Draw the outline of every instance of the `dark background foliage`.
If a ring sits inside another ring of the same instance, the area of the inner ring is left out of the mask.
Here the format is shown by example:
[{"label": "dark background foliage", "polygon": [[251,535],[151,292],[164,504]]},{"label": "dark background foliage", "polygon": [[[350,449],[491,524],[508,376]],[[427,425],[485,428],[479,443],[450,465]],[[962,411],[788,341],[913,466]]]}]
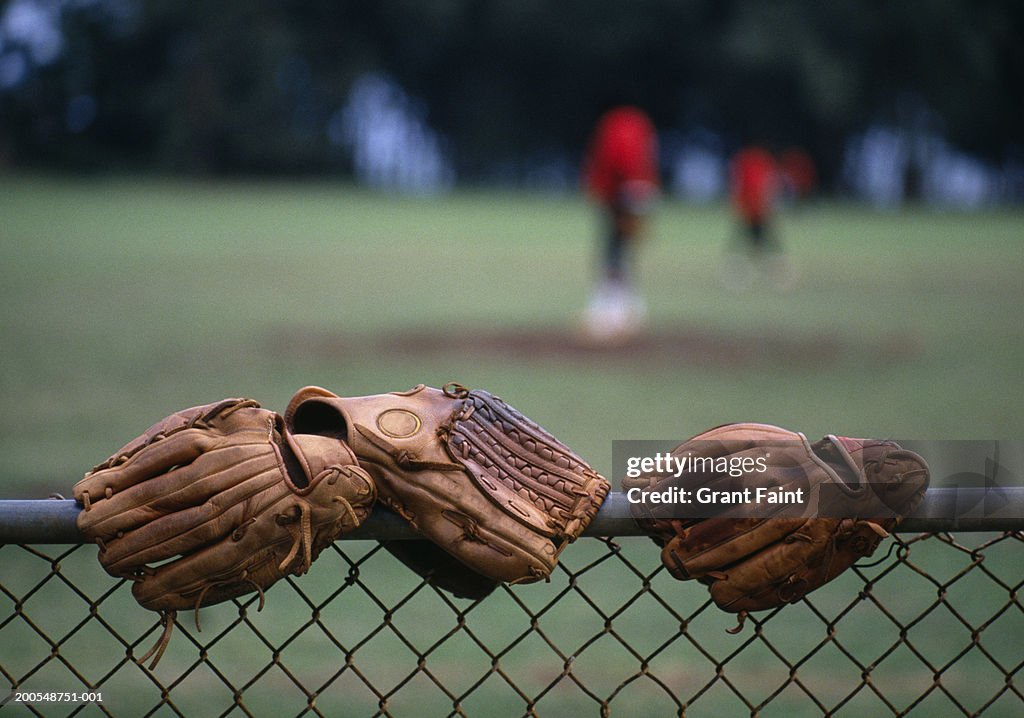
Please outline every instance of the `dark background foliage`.
[{"label": "dark background foliage", "polygon": [[[819,161],[826,186],[837,177],[845,138],[876,122],[901,127],[926,121],[956,146],[996,163],[1020,154],[1024,138],[1024,4],[1010,0],[830,0],[634,0],[628,3],[599,0],[420,0],[275,2],[258,0],[182,3],[171,0],[99,0],[59,4],[57,21],[64,37],[58,58],[31,64],[23,79],[0,89],[0,153],[7,165],[147,169],[193,173],[273,173],[345,175],[350,169],[346,155],[330,143],[325,128],[344,102],[354,80],[367,71],[385,72],[422,104],[427,123],[445,139],[461,180],[487,180],[500,165],[542,157],[578,158],[598,110],[612,99],[627,99],[647,107],[660,128],[681,133],[708,127],[732,145],[752,140],[807,146]],[[18,52],[17,39],[9,37],[2,51]],[[85,102],[85,122],[71,112]]]}]

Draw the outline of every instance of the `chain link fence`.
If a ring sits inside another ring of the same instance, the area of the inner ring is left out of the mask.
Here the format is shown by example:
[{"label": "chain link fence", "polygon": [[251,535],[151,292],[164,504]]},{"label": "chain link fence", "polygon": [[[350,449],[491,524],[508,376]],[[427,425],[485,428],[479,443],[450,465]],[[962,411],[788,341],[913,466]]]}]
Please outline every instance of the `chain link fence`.
[{"label": "chain link fence", "polygon": [[692,716],[912,715],[1017,716],[1024,714],[1024,695],[1016,678],[1024,665],[1024,608],[1020,600],[1024,532],[903,533],[884,545],[871,565],[859,566],[797,604],[755,615],[734,635],[735,617],[717,610],[700,584],[676,582],[660,567],[656,547],[640,536],[583,538],[567,551],[549,583],[503,588],[479,602],[452,598],[411,573],[372,540],[345,540],[324,553],[306,576],[281,582],[268,591],[262,612],[255,595],[201,610],[197,618],[180,612],[171,645],[156,670],[135,662],[160,636],[159,617],[134,604],[128,583],[113,580],[98,567],[93,546],[8,543],[0,548],[0,673],[11,691],[4,715],[443,716],[683,715]]}]

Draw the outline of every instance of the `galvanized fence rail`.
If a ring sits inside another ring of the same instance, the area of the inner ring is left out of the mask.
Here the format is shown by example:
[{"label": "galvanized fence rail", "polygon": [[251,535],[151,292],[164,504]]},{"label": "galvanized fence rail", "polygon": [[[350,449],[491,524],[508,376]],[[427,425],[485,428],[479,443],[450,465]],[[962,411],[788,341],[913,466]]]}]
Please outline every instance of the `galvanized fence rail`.
[{"label": "galvanized fence rail", "polygon": [[153,671],[135,661],[161,634],[157,616],[135,605],[128,584],[107,577],[74,529],[76,506],[71,500],[0,501],[0,676],[4,715],[323,715],[328,716],[799,715],[1023,715],[1024,696],[1018,675],[1024,666],[1024,532],[1024,488],[1001,489],[997,511],[983,501],[982,489],[931,489],[923,506],[873,558],[797,604],[755,615],[738,634],[726,633],[736,619],[716,609],[700,584],[675,582],[659,565],[657,549],[638,533],[622,494],[612,494],[584,537],[566,551],[550,583],[503,588],[479,602],[452,598],[413,575],[379,547],[377,540],[412,538],[412,532],[396,517],[380,510],[355,534],[337,543],[300,579],[289,578],[267,592],[264,612],[253,595],[201,610],[202,629],[180,613],[174,638],[160,665]]}]

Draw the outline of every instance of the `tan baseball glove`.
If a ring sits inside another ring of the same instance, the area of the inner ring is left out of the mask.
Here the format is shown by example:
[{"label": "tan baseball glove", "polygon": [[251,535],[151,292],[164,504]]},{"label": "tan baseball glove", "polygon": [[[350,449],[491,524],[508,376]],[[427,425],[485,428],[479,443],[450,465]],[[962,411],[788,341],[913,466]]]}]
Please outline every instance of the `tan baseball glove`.
[{"label": "tan baseball glove", "polygon": [[803,434],[768,425],[747,423],[722,426],[701,434],[675,448],[670,454],[690,468],[623,479],[632,514],[662,548],[662,563],[677,579],[696,579],[708,585],[712,599],[721,609],[740,614],[740,626],[746,613],[796,602],[873,552],[893,528],[921,502],[928,484],[930,474],[924,459],[892,442],[829,436],[811,445]]},{"label": "tan baseball glove", "polygon": [[286,575],[303,575],[317,555],[338,536],[358,526],[369,513],[376,494],[373,480],[359,467],[351,450],[338,438],[291,432],[281,416],[245,399],[229,399],[184,410],[163,419],[90,472],[74,488],[74,498],[84,506],[76,521],[82,534],[100,545],[99,560],[109,574],[133,580],[133,595],[143,607],[160,612],[165,629],[159,641],[139,662],[154,656],[151,668],[157,664],[169,640],[177,609],[195,609],[198,629],[198,608],[254,591],[259,592],[261,609],[264,590]]},{"label": "tan baseball glove", "polygon": [[286,423],[293,432],[335,435],[351,446],[361,464],[374,478],[381,502],[404,518],[429,541],[386,542],[384,546],[435,585],[461,596],[477,598],[487,594],[497,582],[518,583],[548,578],[563,548],[581,534],[598,510],[608,491],[608,482],[556,438],[494,395],[450,384],[441,389],[418,386],[409,391],[346,399],[314,386],[298,391],[286,411]]}]

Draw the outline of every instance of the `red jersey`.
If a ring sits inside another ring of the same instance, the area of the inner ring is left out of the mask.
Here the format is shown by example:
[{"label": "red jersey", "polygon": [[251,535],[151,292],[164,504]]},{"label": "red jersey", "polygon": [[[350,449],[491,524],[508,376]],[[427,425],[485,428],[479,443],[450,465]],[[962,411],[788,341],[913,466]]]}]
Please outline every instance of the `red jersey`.
[{"label": "red jersey", "polygon": [[771,215],[778,187],[777,174],[774,159],[770,153],[760,147],[749,147],[740,151],[733,159],[731,175],[731,198],[738,212],[748,221],[762,221]]},{"label": "red jersey", "polygon": [[589,193],[600,201],[609,204],[619,201],[625,185],[630,185],[634,188],[648,185],[652,194],[657,190],[659,183],[657,164],[657,140],[655,128],[647,115],[637,107],[623,106],[611,110],[601,117],[590,141],[584,164],[584,182]]}]

